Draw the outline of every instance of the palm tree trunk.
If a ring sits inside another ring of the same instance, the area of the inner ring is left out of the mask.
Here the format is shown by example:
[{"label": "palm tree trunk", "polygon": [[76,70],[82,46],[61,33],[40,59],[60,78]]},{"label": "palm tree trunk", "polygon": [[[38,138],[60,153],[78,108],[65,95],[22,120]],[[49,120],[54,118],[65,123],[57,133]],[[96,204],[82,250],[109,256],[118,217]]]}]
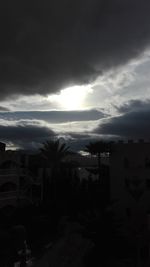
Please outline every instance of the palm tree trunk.
[{"label": "palm tree trunk", "polygon": [[101,180],[101,155],[99,151],[97,155],[98,159],[98,171],[99,179],[99,183]]},{"label": "palm tree trunk", "polygon": [[46,191],[47,187],[47,182],[46,169],[46,165],[44,162],[44,165],[42,177],[42,188],[41,192],[42,190],[41,194],[42,202],[45,202],[47,199],[47,189]]}]

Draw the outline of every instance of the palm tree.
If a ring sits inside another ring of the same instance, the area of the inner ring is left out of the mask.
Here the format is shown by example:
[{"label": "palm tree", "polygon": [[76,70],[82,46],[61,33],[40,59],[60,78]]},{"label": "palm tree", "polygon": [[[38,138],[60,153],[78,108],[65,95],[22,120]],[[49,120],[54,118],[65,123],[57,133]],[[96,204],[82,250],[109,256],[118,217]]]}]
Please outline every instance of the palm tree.
[{"label": "palm tree", "polygon": [[[56,180],[60,175],[61,171],[60,172],[62,162],[65,157],[69,152],[69,148],[65,143],[61,143],[59,138],[56,140],[48,140],[43,143],[43,146],[40,150],[42,154],[44,159],[45,167],[46,169],[46,165],[49,165],[51,169],[51,184],[53,188],[51,188],[53,191],[54,187],[54,184]],[[45,187],[47,186],[45,182],[46,178],[46,174],[44,170],[43,185],[43,187]],[[45,188],[43,188],[43,190],[45,193]],[[48,183],[50,182],[49,180]]]},{"label": "palm tree", "polygon": [[102,154],[110,152],[110,148],[109,143],[102,141],[98,141],[94,142],[91,142],[87,145],[85,150],[92,155],[96,155],[97,157],[98,163],[98,167],[99,179],[100,181],[101,175],[101,158]]},{"label": "palm tree", "polygon": [[40,150],[45,158],[45,159],[49,161],[50,166],[58,166],[60,163],[64,158],[67,155],[69,147],[67,147],[65,143],[63,143],[61,144],[59,139],[55,140],[49,140],[44,143],[43,142],[43,146]]}]

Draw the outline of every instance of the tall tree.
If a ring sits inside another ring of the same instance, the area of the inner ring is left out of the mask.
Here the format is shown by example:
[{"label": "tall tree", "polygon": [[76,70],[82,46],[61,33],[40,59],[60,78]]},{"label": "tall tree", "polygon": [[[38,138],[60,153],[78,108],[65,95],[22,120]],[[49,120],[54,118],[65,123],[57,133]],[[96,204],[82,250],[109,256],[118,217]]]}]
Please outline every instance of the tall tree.
[{"label": "tall tree", "polygon": [[[54,185],[54,184],[61,173],[61,164],[66,155],[69,153],[69,148],[65,143],[61,143],[59,139],[55,140],[48,140],[43,143],[43,146],[40,150],[44,158],[45,166],[49,166],[51,170],[51,185],[53,188],[50,189],[54,190]],[[43,185],[47,186],[45,180],[46,182],[46,174],[44,169],[44,178]],[[45,192],[45,189],[42,190]]]},{"label": "tall tree", "polygon": [[92,155],[96,155],[97,157],[98,162],[98,166],[99,180],[101,179],[101,158],[102,154],[110,152],[110,148],[109,143],[106,142],[101,140],[102,141],[91,142],[87,145],[85,150],[87,151],[85,152],[89,152]]},{"label": "tall tree", "polygon": [[43,143],[43,147],[40,150],[45,158],[46,159],[49,161],[50,166],[59,165],[60,163],[64,158],[68,152],[69,147],[67,147],[65,143],[63,143],[61,144],[59,139],[55,140],[49,140]]}]

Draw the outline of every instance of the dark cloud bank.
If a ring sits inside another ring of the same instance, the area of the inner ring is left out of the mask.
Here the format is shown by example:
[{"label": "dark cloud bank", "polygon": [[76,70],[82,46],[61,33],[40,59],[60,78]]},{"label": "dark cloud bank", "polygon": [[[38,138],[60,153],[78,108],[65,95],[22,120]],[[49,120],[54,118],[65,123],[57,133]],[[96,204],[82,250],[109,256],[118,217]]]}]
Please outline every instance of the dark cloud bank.
[{"label": "dark cloud bank", "polygon": [[101,134],[105,136],[110,135],[121,138],[128,139],[139,139],[141,138],[146,139],[150,141],[150,102],[149,100],[145,101],[136,100],[132,100],[118,108],[119,111],[123,112],[123,114],[115,117],[110,118],[112,119],[107,119],[106,118],[105,123],[100,124],[95,131],[97,134]]},{"label": "dark cloud bank", "polygon": [[[62,137],[62,133],[57,133],[52,130],[47,126],[44,126],[37,121],[21,121],[13,125],[9,125],[5,126],[4,125],[0,125],[0,140],[4,142],[8,145],[10,144],[17,148],[22,149],[33,151],[38,151],[38,150],[46,140],[58,138]],[[92,138],[90,133],[85,134],[79,133],[79,134],[63,132],[63,138],[66,143],[67,143],[71,150],[76,151],[78,151],[84,149],[86,144],[87,144],[94,138]]]},{"label": "dark cloud bank", "polygon": [[[63,134],[60,132],[55,133],[51,128],[51,123],[56,123],[56,124],[76,121],[97,121],[102,118],[106,116],[105,114],[98,110],[85,110],[83,111],[42,111],[10,112],[0,112],[0,118],[1,122],[0,129],[0,140],[7,143],[11,142],[15,146],[26,149],[34,149],[38,148],[41,144],[43,142],[50,138],[57,138]],[[76,134],[78,133],[65,133],[65,127],[63,135],[66,136],[66,140],[72,149],[76,150],[84,146],[82,145],[89,142],[88,141],[91,137],[89,133],[82,134],[82,133]]]},{"label": "dark cloud bank", "polygon": [[11,95],[28,94],[45,94],[58,91],[61,88],[73,84],[80,84],[87,83],[94,79],[99,74],[108,69],[125,63],[129,59],[137,56],[143,49],[149,45],[150,33],[150,0],[128,0],[124,1],[114,0],[77,0],[73,1],[67,0],[40,0],[32,1],[9,0],[1,2],[0,15],[0,30],[1,34],[0,51],[0,95],[2,99]]},{"label": "dark cloud bank", "polygon": [[45,126],[43,126],[37,123],[25,122],[21,121],[23,122],[18,123],[15,125],[11,125],[3,126],[5,125],[0,125],[0,140],[7,143],[8,145],[10,142],[15,146],[25,149],[37,149],[42,143],[43,142],[48,139],[51,138],[55,137],[56,135],[51,129]]},{"label": "dark cloud bank", "polygon": [[145,99],[144,101],[137,99],[133,99],[135,100],[130,100],[127,102],[126,102],[120,106],[117,106],[113,105],[119,113],[127,113],[137,111],[149,111],[150,109],[150,101],[149,99]]}]

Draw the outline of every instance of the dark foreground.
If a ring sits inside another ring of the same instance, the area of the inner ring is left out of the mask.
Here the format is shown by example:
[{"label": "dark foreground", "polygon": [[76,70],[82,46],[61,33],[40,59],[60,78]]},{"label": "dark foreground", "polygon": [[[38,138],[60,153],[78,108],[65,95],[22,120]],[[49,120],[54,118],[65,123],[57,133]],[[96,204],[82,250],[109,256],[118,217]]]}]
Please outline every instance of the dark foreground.
[{"label": "dark foreground", "polygon": [[[28,207],[28,209],[21,210],[10,218],[1,219],[0,252],[0,266],[13,267],[15,262],[22,262],[22,266],[48,267],[75,266],[95,267],[102,266],[149,266],[149,233],[147,232],[142,235],[135,234],[132,232],[126,232],[123,228],[123,223],[120,218],[116,218],[110,209],[100,210],[88,210],[74,214],[66,215],[62,214],[56,209],[49,207],[37,207],[39,208]],[[25,240],[26,239],[28,255],[26,255],[26,261],[29,265],[26,265],[22,255],[20,257],[19,251],[23,250]]]}]

